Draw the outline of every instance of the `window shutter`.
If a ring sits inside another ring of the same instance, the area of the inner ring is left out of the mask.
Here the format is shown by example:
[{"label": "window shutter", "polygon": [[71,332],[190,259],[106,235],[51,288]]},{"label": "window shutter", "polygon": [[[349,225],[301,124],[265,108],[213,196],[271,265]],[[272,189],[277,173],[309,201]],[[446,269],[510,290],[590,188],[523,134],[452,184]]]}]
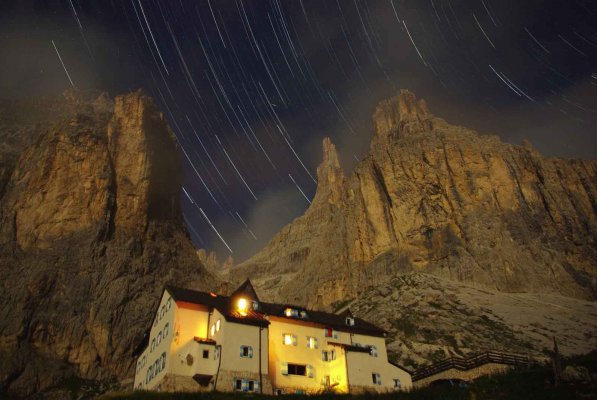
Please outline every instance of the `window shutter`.
[{"label": "window shutter", "polygon": [[285,341],[285,334],[282,334],[282,344],[286,344]]},{"label": "window shutter", "polygon": [[292,342],[294,346],[297,346],[297,337],[298,336],[294,335],[292,337]]},{"label": "window shutter", "polygon": [[381,381],[380,374],[378,373],[376,373],[376,381],[377,385],[381,385]]},{"label": "window shutter", "polygon": [[254,384],[254,390],[255,392],[259,392],[259,381],[255,381]]},{"label": "window shutter", "polygon": [[253,357],[253,350],[251,346],[249,346],[248,349],[248,357],[251,358]]},{"label": "window shutter", "polygon": [[324,361],[328,361],[328,359],[327,355],[328,355],[327,351],[323,350],[322,353],[322,360]]},{"label": "window shutter", "polygon": [[244,392],[248,391],[248,381],[247,379],[243,379],[242,382],[242,391]]},{"label": "window shutter", "polygon": [[307,365],[307,375],[309,378],[313,378],[315,374],[314,369],[315,368],[311,365]]},{"label": "window shutter", "polygon": [[282,362],[281,365],[281,371],[282,375],[288,375],[288,363],[284,362]]},{"label": "window shutter", "polygon": [[318,339],[316,338],[314,338],[314,348],[317,349],[318,347]]},{"label": "window shutter", "polygon": [[243,355],[243,346],[240,346],[240,356],[242,359]]}]

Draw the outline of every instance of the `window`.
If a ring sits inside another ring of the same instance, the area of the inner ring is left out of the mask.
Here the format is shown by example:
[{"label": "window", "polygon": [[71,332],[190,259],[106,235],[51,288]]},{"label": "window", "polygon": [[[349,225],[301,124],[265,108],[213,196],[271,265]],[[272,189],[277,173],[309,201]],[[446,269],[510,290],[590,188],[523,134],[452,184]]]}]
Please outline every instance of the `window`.
[{"label": "window", "polygon": [[328,375],[324,376],[324,382],[323,382],[325,387],[330,387],[330,377],[331,376]]},{"label": "window", "polygon": [[317,349],[318,347],[318,339],[314,337],[307,336],[307,347],[311,349]]},{"label": "window", "polygon": [[286,345],[291,345],[296,346],[297,344],[297,338],[296,336],[289,333],[285,333],[284,335],[283,333],[283,344]]},{"label": "window", "polygon": [[378,357],[378,352],[376,346],[372,345],[368,347],[370,348],[370,350],[369,354],[374,357]]},{"label": "window", "polygon": [[221,327],[221,321],[219,318],[216,323],[216,327],[215,328],[216,332],[220,332],[219,331]]},{"label": "window", "polygon": [[380,385],[381,385],[381,381],[380,374],[378,373],[372,373],[372,380],[373,384]]},{"label": "window", "polygon": [[334,350],[330,350],[332,351],[322,351],[322,360],[325,361],[332,361],[336,359],[336,355]]},{"label": "window", "polygon": [[347,317],[346,320],[346,325],[349,326],[354,326],[355,320],[354,322],[354,318],[350,317]]},{"label": "window", "polygon": [[156,338],[152,339],[151,344],[151,348],[150,352],[151,352],[155,349],[156,345],[155,340],[157,339],[154,339]]},{"label": "window", "polygon": [[331,328],[325,328],[324,331],[324,335],[325,337],[338,338],[338,333],[334,330]]},{"label": "window", "polygon": [[253,351],[251,346],[247,346],[243,345],[241,346],[240,347],[240,357],[243,358],[252,358],[253,356]]},{"label": "window", "polygon": [[233,390],[236,391],[251,392],[255,392],[259,390],[259,382],[256,380],[249,380],[245,379],[235,378],[233,381]]},{"label": "window", "polygon": [[156,347],[160,345],[162,338],[162,331],[160,331],[157,336],[156,343]]},{"label": "window", "polygon": [[218,347],[216,347],[214,351],[214,359],[218,359],[220,355],[220,348]]},{"label": "window", "polygon": [[214,336],[215,332],[215,324],[212,324],[211,329],[210,327],[210,332],[211,336]]},{"label": "window", "polygon": [[394,384],[394,388],[397,389],[401,388],[401,384],[400,379],[396,378],[394,379],[393,380]]},{"label": "window", "polygon": [[203,350],[202,354],[204,359],[208,359],[209,357],[209,350]]},{"label": "window", "polygon": [[295,375],[306,376],[307,374],[307,367],[306,365],[292,364],[288,364],[288,375]]},{"label": "window", "polygon": [[169,333],[169,323],[166,323],[163,329],[163,337],[167,337]]}]

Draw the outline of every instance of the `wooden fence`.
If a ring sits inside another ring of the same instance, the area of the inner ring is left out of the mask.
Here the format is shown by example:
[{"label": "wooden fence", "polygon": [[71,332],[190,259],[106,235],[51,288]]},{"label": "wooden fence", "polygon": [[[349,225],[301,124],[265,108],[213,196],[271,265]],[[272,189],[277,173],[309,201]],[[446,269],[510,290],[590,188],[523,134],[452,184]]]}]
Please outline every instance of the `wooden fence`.
[{"label": "wooden fence", "polygon": [[412,375],[413,382],[453,368],[463,371],[467,371],[480,366],[491,363],[515,366],[528,366],[535,361],[528,356],[492,351],[488,351],[483,353],[477,354],[466,358],[452,357],[425,367],[417,369]]}]

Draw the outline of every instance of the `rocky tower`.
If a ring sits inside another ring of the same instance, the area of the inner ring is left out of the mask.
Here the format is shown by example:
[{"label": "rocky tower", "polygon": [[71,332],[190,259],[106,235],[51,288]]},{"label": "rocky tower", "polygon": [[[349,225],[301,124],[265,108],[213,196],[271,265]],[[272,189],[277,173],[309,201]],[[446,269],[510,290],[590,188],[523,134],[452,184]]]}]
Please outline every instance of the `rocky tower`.
[{"label": "rocky tower", "polygon": [[239,279],[250,277],[264,297],[322,307],[358,296],[370,286],[387,282],[401,272],[414,271],[506,292],[558,293],[576,298],[595,299],[597,270],[597,162],[543,157],[527,143],[525,148],[503,143],[495,136],[481,135],[467,128],[451,125],[430,113],[426,104],[408,91],[402,91],[397,97],[380,103],[373,116],[375,130],[369,153],[348,178],[344,177],[333,145],[328,138],[324,140],[324,160],[318,169],[319,184],[314,201],[306,213],[281,230],[262,251],[232,270],[231,275]]},{"label": "rocky tower", "polygon": [[72,375],[91,379],[132,378],[134,361],[133,353],[153,319],[153,309],[165,283],[177,283],[206,289],[217,283],[199,262],[182,221],[179,200],[181,177],[180,161],[174,138],[163,117],[148,97],[140,91],[111,100],[104,95],[93,99],[78,93],[66,93],[66,99],[50,102],[55,112],[51,116],[41,110],[48,104],[24,103],[0,115],[15,117],[2,121],[3,135],[20,134],[1,164],[4,182],[0,191],[0,359],[0,387],[24,394],[59,386],[62,379]]}]

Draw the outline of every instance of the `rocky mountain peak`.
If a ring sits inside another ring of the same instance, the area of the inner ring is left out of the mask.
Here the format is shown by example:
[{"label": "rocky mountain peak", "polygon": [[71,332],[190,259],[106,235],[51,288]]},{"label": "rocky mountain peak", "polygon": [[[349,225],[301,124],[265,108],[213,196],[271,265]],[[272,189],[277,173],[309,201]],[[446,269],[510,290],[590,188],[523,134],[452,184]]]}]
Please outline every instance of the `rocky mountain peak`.
[{"label": "rocky mountain peak", "polygon": [[425,100],[416,98],[415,94],[408,90],[402,89],[397,96],[390,98],[379,103],[373,115],[373,121],[375,134],[374,139],[374,144],[388,145],[399,138],[409,134],[420,133],[430,131],[433,127],[431,121],[433,117],[429,110]]},{"label": "rocky mountain peak", "polygon": [[111,100],[106,95],[68,91],[59,99],[8,104],[0,102],[0,114],[11,116],[0,121],[1,138],[28,137],[6,148],[10,156],[0,146],[0,316],[0,358],[11,362],[0,363],[0,388],[24,395],[46,390],[73,376],[98,380],[117,378],[125,382],[134,372],[133,350],[139,345],[153,317],[152,312],[165,284],[183,285],[200,289],[217,287],[218,282],[203,266],[183,225],[179,199],[182,176],[180,158],[174,137],[165,120],[150,98],[140,91]]},{"label": "rocky mountain peak", "polygon": [[312,204],[318,204],[326,201],[330,204],[338,204],[342,201],[344,181],[345,179],[343,170],[340,163],[336,148],[329,137],[323,138],[323,154],[322,161],[317,169],[318,184],[316,194]]}]

